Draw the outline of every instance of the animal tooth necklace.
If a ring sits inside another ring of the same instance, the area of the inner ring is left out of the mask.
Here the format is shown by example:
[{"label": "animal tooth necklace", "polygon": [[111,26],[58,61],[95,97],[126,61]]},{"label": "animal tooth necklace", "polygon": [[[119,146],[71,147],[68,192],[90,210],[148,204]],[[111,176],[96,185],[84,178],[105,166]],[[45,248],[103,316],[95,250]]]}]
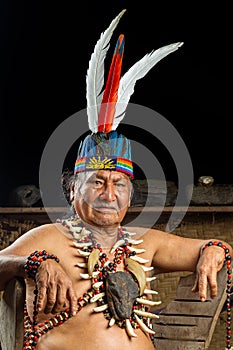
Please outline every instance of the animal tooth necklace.
[{"label": "animal tooth necklace", "polygon": [[[152,342],[154,341],[154,332],[152,328],[152,318],[158,318],[159,316],[149,311],[151,306],[159,305],[162,301],[154,301],[146,299],[148,294],[158,294],[157,292],[146,288],[146,283],[155,279],[157,277],[146,277],[145,272],[154,269],[143,265],[149,261],[136,255],[145,252],[145,250],[132,247],[142,242],[142,240],[135,240],[131,237],[136,234],[128,232],[120,226],[118,229],[118,238],[110,252],[115,254],[112,263],[104,251],[94,238],[93,233],[85,227],[80,219],[76,217],[65,220],[58,219],[57,222],[62,224],[69,232],[75,240],[73,244],[77,249],[79,256],[83,258],[85,262],[78,262],[75,266],[87,270],[85,273],[80,273],[81,278],[91,281],[91,288],[78,299],[78,305],[77,312],[79,312],[89,303],[91,304],[96,302],[97,306],[93,307],[93,311],[97,313],[102,312],[109,323],[109,327],[116,325],[126,330],[127,334],[131,337],[138,337],[134,330],[139,328],[145,333],[150,335]],[[36,309],[38,291],[36,287],[35,292],[34,304],[33,321],[29,317],[25,302],[24,319],[24,346],[23,350],[35,350],[39,338],[50,330],[62,324],[72,316],[68,308],[42,323],[37,323],[37,317],[38,313]],[[52,258],[59,262],[59,259],[53,255],[49,255],[46,251],[32,253],[32,258],[40,263],[48,258]],[[124,271],[117,271],[117,267],[123,262],[124,266]],[[34,277],[29,270],[28,277]],[[35,273],[38,267],[31,270]],[[124,303],[120,302],[124,299]]]}]

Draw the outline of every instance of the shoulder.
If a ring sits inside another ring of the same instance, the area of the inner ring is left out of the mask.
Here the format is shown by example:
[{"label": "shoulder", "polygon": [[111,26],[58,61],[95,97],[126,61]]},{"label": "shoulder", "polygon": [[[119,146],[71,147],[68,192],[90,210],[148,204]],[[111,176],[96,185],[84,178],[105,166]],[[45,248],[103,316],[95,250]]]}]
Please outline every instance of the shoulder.
[{"label": "shoulder", "polygon": [[149,239],[156,239],[160,238],[167,239],[169,236],[170,235],[166,232],[159,230],[151,228],[139,227],[132,227],[128,226],[130,227],[124,227],[127,231],[131,233],[135,233],[135,238],[140,239],[138,238]]},{"label": "shoulder", "polygon": [[28,231],[21,236],[8,247],[3,250],[2,252],[10,254],[26,255],[31,252],[35,250],[50,250],[57,247],[62,246],[64,242],[68,240],[70,236],[68,232],[61,224],[55,223],[45,224],[34,228]]}]

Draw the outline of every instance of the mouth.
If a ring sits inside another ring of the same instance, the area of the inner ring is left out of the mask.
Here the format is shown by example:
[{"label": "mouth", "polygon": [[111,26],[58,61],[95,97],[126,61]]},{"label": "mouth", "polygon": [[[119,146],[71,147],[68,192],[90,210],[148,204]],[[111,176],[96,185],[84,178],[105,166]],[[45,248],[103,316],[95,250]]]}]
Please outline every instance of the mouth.
[{"label": "mouth", "polygon": [[98,207],[94,207],[93,209],[99,212],[104,213],[110,213],[115,212],[113,213],[117,212],[117,209],[113,207],[109,207],[102,206]]}]

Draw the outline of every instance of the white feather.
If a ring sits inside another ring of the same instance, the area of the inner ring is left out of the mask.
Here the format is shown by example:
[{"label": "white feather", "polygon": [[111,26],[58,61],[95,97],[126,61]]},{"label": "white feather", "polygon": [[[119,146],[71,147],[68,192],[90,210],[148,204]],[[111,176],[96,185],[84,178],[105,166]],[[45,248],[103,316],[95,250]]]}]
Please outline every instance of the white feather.
[{"label": "white feather", "polygon": [[89,129],[94,133],[98,131],[98,118],[99,108],[101,103],[102,97],[102,91],[104,83],[104,61],[110,44],[109,43],[113,33],[120,20],[126,10],[124,8],[115,18],[110,24],[110,25],[101,35],[95,46],[94,51],[91,56],[89,63],[89,67],[87,71],[86,80],[86,91],[87,107],[88,121]]},{"label": "white feather", "polygon": [[124,117],[127,106],[130,98],[134,91],[134,87],[136,83],[136,81],[144,77],[153,66],[166,56],[171,53],[175,51],[184,44],[181,42],[177,42],[179,43],[174,43],[160,48],[155,51],[145,55],[142,59],[135,63],[123,76],[120,81],[118,93],[118,100],[112,130],[115,130]]}]

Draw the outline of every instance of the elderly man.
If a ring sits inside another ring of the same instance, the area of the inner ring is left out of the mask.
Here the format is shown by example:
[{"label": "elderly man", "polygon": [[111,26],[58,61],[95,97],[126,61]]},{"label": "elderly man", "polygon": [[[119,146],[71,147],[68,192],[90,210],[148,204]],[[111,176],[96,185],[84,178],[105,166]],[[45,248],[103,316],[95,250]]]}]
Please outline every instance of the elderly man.
[{"label": "elderly man", "polygon": [[[8,281],[16,275],[25,278],[27,290],[25,313],[25,341],[24,348],[41,350],[80,349],[96,350],[109,347],[114,350],[118,348],[147,350],[155,348],[150,338],[153,332],[147,322],[153,314],[149,312],[150,305],[154,306],[150,284],[151,276],[164,272],[184,270],[197,272],[197,280],[193,290],[199,292],[201,300],[205,301],[208,284],[213,298],[217,295],[216,274],[224,265],[225,251],[221,246],[211,245],[200,254],[202,247],[209,241],[186,238],[152,229],[143,234],[140,228],[126,231],[120,226],[130,204],[131,190],[131,182],[127,175],[118,171],[102,170],[79,173],[72,187],[71,198],[78,216],[60,223],[43,225],[29,231],[10,246],[0,252],[0,288],[3,289]],[[222,242],[231,254],[233,250],[226,242]]]},{"label": "elderly man", "polygon": [[[116,78],[110,68],[110,75],[103,95],[101,106],[96,109],[88,108],[89,124],[92,134],[87,136],[79,150],[74,172],[68,187],[74,213],[73,217],[37,227],[24,234],[11,245],[0,252],[0,289],[3,290],[9,280],[16,276],[23,277],[26,283],[26,295],[24,329],[24,350],[100,350],[105,349],[150,350],[154,349],[152,324],[151,319],[156,315],[150,310],[158,304],[153,298],[154,291],[151,287],[151,282],[157,274],[174,271],[196,271],[196,281],[192,291],[198,292],[201,300],[205,301],[209,285],[211,298],[217,295],[217,274],[225,262],[229,265],[233,249],[225,242],[185,238],[153,229],[123,228],[121,224],[130,205],[132,193],[133,165],[129,140],[115,131],[117,124],[122,118],[121,108],[117,109],[115,97],[108,99],[112,92],[109,88],[109,81],[114,81],[116,91],[122,98],[122,91],[126,91],[128,79],[132,82],[137,72],[123,79],[123,86],[119,85],[119,68]],[[96,54],[105,49],[111,32],[119,19],[119,15],[102,36],[92,57],[88,71],[93,77],[97,59],[101,63],[103,59]],[[123,37],[120,37],[113,58],[114,67],[121,65]],[[89,84],[95,84],[88,74],[88,103],[93,102],[93,90],[97,103],[100,95]],[[168,54],[176,49],[180,45],[172,45],[162,51]]]}]

